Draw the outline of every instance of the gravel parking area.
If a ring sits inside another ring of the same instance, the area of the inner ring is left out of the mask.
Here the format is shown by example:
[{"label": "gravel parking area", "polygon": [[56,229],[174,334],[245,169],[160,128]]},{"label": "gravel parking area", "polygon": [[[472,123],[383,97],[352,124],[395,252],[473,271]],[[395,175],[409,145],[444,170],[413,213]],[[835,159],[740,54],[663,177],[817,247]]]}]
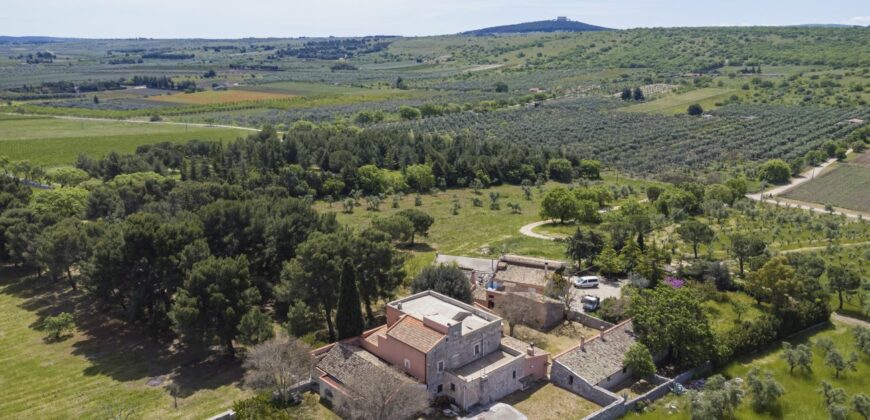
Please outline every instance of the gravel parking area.
[{"label": "gravel parking area", "polygon": [[582,304],[581,300],[583,296],[589,295],[599,297],[602,301],[609,297],[619,298],[621,295],[621,288],[628,284],[628,280],[626,279],[615,281],[601,281],[597,288],[587,288],[583,289],[574,287],[572,291],[575,298],[573,306],[575,310],[582,311]]}]

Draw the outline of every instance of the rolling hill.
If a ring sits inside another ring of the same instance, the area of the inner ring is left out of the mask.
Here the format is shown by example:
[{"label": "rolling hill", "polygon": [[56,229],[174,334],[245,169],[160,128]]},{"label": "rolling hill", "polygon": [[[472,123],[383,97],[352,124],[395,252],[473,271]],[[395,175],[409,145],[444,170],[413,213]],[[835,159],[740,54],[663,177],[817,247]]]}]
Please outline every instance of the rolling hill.
[{"label": "rolling hill", "polygon": [[509,34],[539,32],[572,32],[601,31],[614,30],[577,21],[573,21],[563,17],[560,17],[554,20],[547,20],[507,25],[491,27],[464,32],[463,35],[478,35]]}]

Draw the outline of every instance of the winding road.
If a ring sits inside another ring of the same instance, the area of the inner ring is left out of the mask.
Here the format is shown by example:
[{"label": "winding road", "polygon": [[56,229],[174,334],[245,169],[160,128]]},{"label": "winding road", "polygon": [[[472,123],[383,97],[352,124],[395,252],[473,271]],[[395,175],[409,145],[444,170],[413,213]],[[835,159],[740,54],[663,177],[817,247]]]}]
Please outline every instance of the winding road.
[{"label": "winding road", "polygon": [[543,225],[558,222],[554,219],[546,220],[535,222],[522,226],[519,231],[522,235],[534,238],[546,240],[553,241],[559,238],[541,234],[534,232],[534,229]]},{"label": "winding road", "polygon": [[[553,241],[561,239],[564,237],[555,237],[534,232],[534,229],[546,224],[559,222],[555,219],[545,220],[527,224],[521,227],[519,231],[522,235],[538,239]],[[620,206],[611,207],[599,210],[599,213],[605,213],[618,210]],[[639,203],[644,203],[650,201],[645,198],[637,202]]]}]

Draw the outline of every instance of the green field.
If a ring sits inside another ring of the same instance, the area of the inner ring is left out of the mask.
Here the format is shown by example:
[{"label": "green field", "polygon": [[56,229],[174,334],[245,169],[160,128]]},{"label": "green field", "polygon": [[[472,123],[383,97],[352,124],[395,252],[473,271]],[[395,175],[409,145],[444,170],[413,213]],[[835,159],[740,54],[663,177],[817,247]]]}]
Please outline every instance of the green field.
[{"label": "green field", "polygon": [[[773,372],[776,380],[785,388],[785,393],[780,400],[781,412],[777,415],[755,413],[751,408],[746,396],[735,415],[735,419],[766,419],[783,418],[824,419],[828,417],[822,394],[819,390],[821,380],[827,381],[835,387],[844,389],[850,399],[855,394],[859,392],[867,393],[870,388],[870,365],[866,356],[859,358],[856,371],[849,371],[835,379],[833,370],[824,364],[822,352],[814,347],[812,372],[801,372],[798,368],[791,374],[785,361],[781,359],[781,345],[777,343],[761,353],[747,356],[739,359],[718,372],[729,378],[739,377],[744,378],[752,366]],[[844,324],[836,323],[820,331],[801,334],[787,340],[793,344],[808,343],[823,337],[829,338],[834,342],[836,349],[847,356],[851,352],[856,351],[850,328]],[[641,415],[631,413],[627,418],[683,420],[690,418],[688,396],[675,397],[671,394],[653,404],[652,410]],[[677,410],[671,413],[667,407],[672,404],[677,406]],[[853,412],[848,419],[860,419],[858,415]]]},{"label": "green field", "polygon": [[713,108],[715,103],[726,98],[733,93],[733,89],[721,88],[703,88],[680,94],[670,94],[659,99],[630,106],[622,109],[623,111],[668,114],[681,114],[686,113],[688,106],[692,104],[699,104],[706,110]]},{"label": "green field", "polygon": [[790,199],[828,205],[870,213],[870,167],[854,164],[837,164],[837,166],[817,177],[810,182],[806,182],[786,192],[783,197]]},{"label": "green field", "polygon": [[[138,327],[107,319],[93,309],[93,304],[80,293],[73,292],[64,284],[54,284],[21,274],[9,267],[0,267],[0,360],[0,385],[4,390],[4,398],[0,399],[0,412],[3,418],[61,419],[148,418],[180,418],[201,419],[217,414],[231,407],[233,401],[251,394],[237,385],[242,373],[239,363],[214,360],[196,362],[196,358],[171,353],[144,336]],[[44,341],[45,334],[38,329],[43,317],[66,311],[75,314],[78,330],[74,336],[60,342]],[[162,386],[147,383],[157,377],[172,378],[181,389],[177,410],[173,404],[173,399]],[[129,417],[116,417],[121,411],[133,414]]]},{"label": "green field", "polygon": [[247,135],[245,131],[224,128],[188,127],[180,125],[134,123],[107,121],[72,120],[49,118],[3,116],[0,120],[0,155],[6,156],[11,160],[28,160],[35,164],[46,166],[72,165],[80,153],[100,157],[111,151],[130,153],[135,151],[137,146],[167,141],[182,142],[194,139],[224,141]]}]

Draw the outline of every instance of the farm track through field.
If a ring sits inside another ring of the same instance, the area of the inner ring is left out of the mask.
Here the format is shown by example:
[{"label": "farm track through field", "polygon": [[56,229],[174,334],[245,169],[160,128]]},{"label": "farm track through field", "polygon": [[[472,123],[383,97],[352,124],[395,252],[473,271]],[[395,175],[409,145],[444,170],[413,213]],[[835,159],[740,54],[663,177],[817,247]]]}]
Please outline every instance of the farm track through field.
[{"label": "farm track through field", "polygon": [[831,313],[831,319],[841,322],[845,324],[856,326],[862,326],[866,328],[870,328],[870,322],[865,321],[860,319],[845,315],[835,312]]},{"label": "farm track through field", "polygon": [[[807,247],[778,251],[782,254],[797,253],[806,252],[821,251],[827,249],[827,246],[815,246],[811,247]],[[870,245],[870,241],[865,242],[860,242],[844,244],[839,244],[839,247],[844,248],[858,247],[866,245]]]}]

